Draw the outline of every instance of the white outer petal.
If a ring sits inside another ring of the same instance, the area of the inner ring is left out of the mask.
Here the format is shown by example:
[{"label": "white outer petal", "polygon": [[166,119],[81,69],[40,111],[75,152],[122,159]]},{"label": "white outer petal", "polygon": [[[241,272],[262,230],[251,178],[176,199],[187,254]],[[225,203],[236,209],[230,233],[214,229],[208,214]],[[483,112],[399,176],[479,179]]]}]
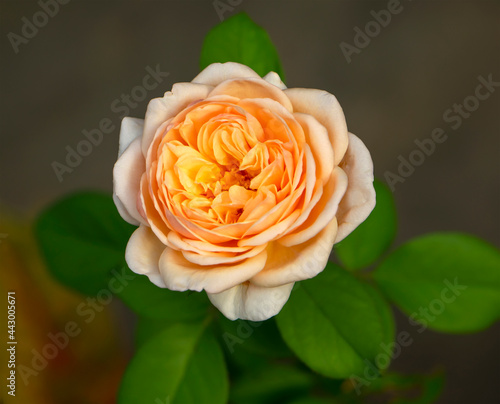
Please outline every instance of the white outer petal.
[{"label": "white outer petal", "polygon": [[340,242],[368,217],[375,206],[376,200],[376,195],[373,184],[374,177],[373,172],[373,163],[369,151],[361,140],[353,134],[349,132],[349,147],[343,160],[341,166],[346,173],[348,178],[348,187],[344,196],[341,202],[336,216],[339,224],[336,243]]},{"label": "white outer petal", "polygon": [[161,274],[166,285],[169,289],[179,291],[191,290],[198,291],[205,290],[209,293],[219,293],[248,280],[264,268],[267,257],[267,253],[265,249],[257,255],[241,262],[229,265],[216,265],[208,267],[203,267],[189,262],[180,252],[166,246],[160,258],[159,266]]},{"label": "white outer petal", "polygon": [[286,247],[277,242],[275,242],[268,247],[268,258],[265,268],[251,279],[250,282],[256,285],[264,287],[274,287],[285,284],[315,277],[318,274],[323,271],[327,263],[336,237],[337,229],[337,222],[334,217],[321,232],[311,239],[304,243],[293,247]]},{"label": "white outer petal", "polygon": [[141,177],[145,171],[145,161],[141,151],[141,138],[137,137],[130,144],[118,159],[113,168],[113,199],[122,218],[133,225],[139,225],[139,223],[144,223],[144,220],[137,210],[137,202],[139,197]]},{"label": "white outer petal", "polygon": [[228,62],[226,63],[214,63],[208,66],[193,79],[191,83],[198,83],[212,86],[216,86],[226,80],[238,78],[260,78],[260,76],[251,68],[245,65],[233,62]]},{"label": "white outer petal", "polygon": [[338,165],[343,158],[348,146],[348,137],[347,126],[342,108],[334,95],[322,90],[301,88],[289,88],[284,91],[292,103],[295,112],[305,113],[311,115],[317,119],[328,131],[331,143],[334,151],[335,165]]},{"label": "white outer petal", "polygon": [[221,293],[213,294],[207,293],[210,300],[228,319],[232,320],[241,319],[253,321],[264,321],[278,314],[288,299],[294,284],[292,283],[272,288],[262,287],[249,283],[244,283],[236,286]]},{"label": "white outer petal", "polygon": [[119,148],[118,157],[120,157],[128,146],[138,137],[142,136],[144,124],[144,120],[138,118],[126,117],[122,119],[120,132],[119,139]]},{"label": "white outer petal", "polygon": [[283,82],[280,77],[276,72],[272,71],[271,71],[263,77],[263,79],[279,88],[283,90],[287,88],[285,84]]},{"label": "white outer petal", "polygon": [[141,224],[138,229],[136,229],[130,238],[126,248],[125,257],[127,264],[132,271],[138,274],[147,275],[152,283],[160,287],[166,288],[166,286],[160,275],[159,266],[159,261],[162,253],[166,246],[161,243],[151,229]]}]

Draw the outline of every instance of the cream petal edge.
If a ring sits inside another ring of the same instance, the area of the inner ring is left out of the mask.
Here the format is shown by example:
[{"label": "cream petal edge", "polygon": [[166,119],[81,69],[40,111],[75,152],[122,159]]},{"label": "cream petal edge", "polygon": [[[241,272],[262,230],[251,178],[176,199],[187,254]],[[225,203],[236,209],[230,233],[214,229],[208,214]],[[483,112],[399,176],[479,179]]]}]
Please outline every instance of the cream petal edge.
[{"label": "cream petal edge", "polygon": [[230,265],[216,265],[209,267],[204,267],[196,265],[186,260],[181,252],[166,247],[161,256],[159,262],[159,266],[162,277],[167,287],[172,290],[181,291],[189,290],[198,291],[205,290],[209,293],[218,293],[222,292],[248,280],[264,268],[267,257],[267,253],[265,249],[257,255],[253,257],[248,258],[241,262]]},{"label": "cream petal edge", "polygon": [[291,283],[271,288],[263,287],[255,285],[251,283],[252,282],[238,285],[221,293],[214,294],[207,293],[210,300],[228,319],[233,320],[240,319],[252,321],[264,321],[278,314],[288,299],[292,290],[294,283]]},{"label": "cream petal edge", "polygon": [[373,169],[373,164],[370,153],[364,144],[358,137],[349,132],[349,146],[344,159],[341,164],[348,177],[348,186],[345,194],[339,206],[337,217],[339,224],[336,243],[340,242],[367,218],[375,206],[376,200],[376,195],[373,183],[374,178]]},{"label": "cream petal edge", "polygon": [[125,259],[130,269],[135,273],[148,276],[151,281],[157,286],[165,288],[166,286],[160,275],[159,266],[159,260],[166,246],[164,246],[148,226],[141,225],[134,232],[130,238],[127,245],[125,255]]},{"label": "cream petal edge", "polygon": [[226,80],[238,78],[261,78],[254,70],[247,66],[239,63],[231,62],[225,63],[214,63],[209,65],[192,80],[192,83],[196,83],[213,86],[216,86]]},{"label": "cream petal edge", "polygon": [[116,162],[113,169],[113,199],[118,210],[123,219],[132,224],[137,225],[144,222],[144,220],[137,210],[137,202],[139,195],[141,178],[145,170],[145,163],[144,158],[141,152],[141,137],[136,137],[121,155]]},{"label": "cream petal edge", "polygon": [[125,117],[122,119],[119,138],[119,148],[118,157],[120,157],[130,144],[137,138],[142,136],[144,125],[144,119],[135,118],[129,117]]}]

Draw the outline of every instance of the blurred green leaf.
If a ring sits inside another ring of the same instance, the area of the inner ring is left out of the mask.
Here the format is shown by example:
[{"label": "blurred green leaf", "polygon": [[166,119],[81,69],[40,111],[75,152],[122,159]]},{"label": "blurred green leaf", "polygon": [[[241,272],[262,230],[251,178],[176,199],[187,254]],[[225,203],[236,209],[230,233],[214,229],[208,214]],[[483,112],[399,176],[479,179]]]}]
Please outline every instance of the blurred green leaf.
[{"label": "blurred green leaf", "polygon": [[474,332],[486,328],[500,317],[500,254],[499,250],[480,239],[469,235],[454,233],[436,233],[414,239],[399,248],[388,256],[374,272],[374,278],[384,293],[392,299],[410,318],[438,331],[456,333]]},{"label": "blurred green leaf", "polygon": [[128,285],[121,290],[117,294],[130,308],[141,316],[159,319],[165,319],[173,321],[187,321],[200,319],[206,316],[207,310],[211,306],[205,293],[203,292],[178,292],[159,287],[150,282],[146,276],[135,274],[127,268],[128,273],[135,278],[130,281]]},{"label": "blurred green leaf", "polygon": [[92,295],[97,294],[100,290],[108,287],[109,273],[112,269],[119,269],[125,265],[124,253],[125,247],[134,227],[125,222],[119,215],[110,195],[94,192],[81,192],[69,196],[55,203],[41,213],[36,223],[35,233],[49,270],[56,279],[65,285],[82,293]]},{"label": "blurred green leaf", "polygon": [[273,318],[263,322],[253,322],[242,320],[231,321],[222,315],[218,317],[221,330],[221,338],[225,346],[230,354],[242,349],[252,353],[273,358],[286,357],[294,356],[283,340]]},{"label": "blurred green leaf", "polygon": [[334,251],[344,267],[350,270],[356,270],[364,268],[372,264],[385,253],[392,243],[396,235],[397,225],[396,209],[392,193],[386,185],[375,179],[374,184],[376,192],[376,206],[368,218],[360,225],[345,239],[335,246]]},{"label": "blurred green leaf", "polygon": [[222,351],[215,338],[212,331],[206,322],[195,324],[175,324],[160,332],[141,346],[129,365],[122,380],[118,398],[118,404],[156,403],[171,404],[223,404],[227,403],[229,387],[226,368]]},{"label": "blurred green leaf", "polygon": [[327,399],[311,397],[306,397],[298,399],[289,402],[289,404],[341,404],[341,401],[339,401],[331,399]]},{"label": "blurred green leaf", "polygon": [[278,73],[284,82],[284,75],[278,54],[267,32],[261,27],[253,22],[247,14],[243,12],[230,17],[216,26],[206,35],[201,52],[200,64],[201,70],[213,63],[236,62],[247,65],[262,76],[271,71]]},{"label": "blurred green leaf", "polygon": [[292,293],[290,299],[277,317],[278,326],[285,341],[301,360],[314,370],[326,376],[336,378],[346,378],[356,374],[363,374],[367,367],[373,368],[376,357],[382,350],[382,345],[392,342],[393,324],[386,317],[390,313],[379,296],[373,298],[373,291],[367,291],[367,287],[351,274],[332,263],[328,263],[324,271],[316,277],[306,281],[302,281]]},{"label": "blurred green leaf", "polygon": [[233,382],[231,390],[231,402],[237,404],[272,404],[284,401],[301,395],[306,394],[313,384],[313,375],[293,367],[282,365],[268,365],[266,368],[247,373]]},{"label": "blurred green leaf", "polygon": [[441,393],[444,386],[444,372],[435,372],[434,374],[428,375],[405,375],[394,373],[390,373],[385,375],[381,378],[374,380],[363,392],[363,397],[370,397],[372,401],[384,402],[389,402],[392,404],[430,404],[434,403]]}]

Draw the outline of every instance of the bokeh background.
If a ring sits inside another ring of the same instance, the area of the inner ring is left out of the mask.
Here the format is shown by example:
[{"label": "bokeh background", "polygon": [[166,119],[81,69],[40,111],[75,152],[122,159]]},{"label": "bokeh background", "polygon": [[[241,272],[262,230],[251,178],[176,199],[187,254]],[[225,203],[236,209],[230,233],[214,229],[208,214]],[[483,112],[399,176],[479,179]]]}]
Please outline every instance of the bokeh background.
[{"label": "bokeh background", "polygon": [[[452,230],[472,233],[496,245],[500,245],[500,86],[454,131],[443,119],[443,113],[474,93],[480,75],[500,81],[500,3],[496,1],[449,1],[401,0],[402,11],[348,63],[339,46],[343,41],[352,45],[356,29],[375,19],[370,12],[387,8],[387,1],[288,1],[221,0],[228,5],[223,18],[243,10],[268,31],[280,54],[288,86],[322,88],[336,95],[344,109],[350,131],[362,138],[372,153],[376,175],[383,180],[387,170],[397,174],[400,154],[406,158],[416,148],[414,140],[428,138],[436,126],[444,129],[449,138],[403,183],[397,183],[395,191],[399,215],[398,243],[427,232]],[[2,0],[0,12],[1,29],[0,192],[2,244],[0,290],[18,288],[18,339],[24,339],[28,354],[30,346],[44,346],[47,333],[74,317],[74,308],[83,298],[64,290],[50,280],[38,258],[29,233],[30,222],[41,208],[70,191],[84,189],[112,190],[112,168],[117,155],[120,115],[110,105],[143,81],[147,65],[169,73],[168,77],[131,110],[130,116],[143,117],[149,99],[162,95],[175,82],[191,80],[199,71],[199,54],[205,33],[221,20],[211,1],[69,1],[15,54],[7,35],[12,32],[20,35],[24,16],[30,20],[41,7],[35,1]],[[110,403],[131,348],[133,317],[115,300],[84,333],[70,342],[70,347],[39,376],[32,378],[28,403]],[[398,330],[409,330],[415,341],[393,362],[392,369],[409,373],[433,371],[438,364],[446,369],[447,382],[439,404],[491,404],[500,402],[500,325],[474,335],[449,336],[429,331],[420,334],[398,313]],[[115,126],[72,173],[66,173],[60,183],[51,165],[55,161],[64,163],[67,145],[73,148],[84,138],[82,131],[97,128],[104,117],[110,119]]]}]

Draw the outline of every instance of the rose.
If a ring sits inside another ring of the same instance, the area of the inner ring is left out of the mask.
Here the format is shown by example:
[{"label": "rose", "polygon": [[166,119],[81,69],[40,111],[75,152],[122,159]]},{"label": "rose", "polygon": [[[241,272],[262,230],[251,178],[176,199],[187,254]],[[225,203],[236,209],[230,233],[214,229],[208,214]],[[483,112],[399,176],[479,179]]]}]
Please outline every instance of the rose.
[{"label": "rose", "polygon": [[114,201],[122,217],[138,227],[129,240],[126,250],[126,261],[134,272],[147,275],[154,284],[174,290],[205,290],[213,304],[227,317],[261,321],[277,314],[288,299],[294,282],[313,277],[324,269],[333,244],[343,239],[365,219],[375,205],[372,158],[361,140],[348,132],[342,109],[334,96],[322,90],[297,88],[287,89],[276,73],[271,72],[262,78],[246,66],[235,63],[211,64],[190,83],[178,83],[161,98],[150,100],[144,120],[124,117],[121,127],[119,157],[114,167]]}]

